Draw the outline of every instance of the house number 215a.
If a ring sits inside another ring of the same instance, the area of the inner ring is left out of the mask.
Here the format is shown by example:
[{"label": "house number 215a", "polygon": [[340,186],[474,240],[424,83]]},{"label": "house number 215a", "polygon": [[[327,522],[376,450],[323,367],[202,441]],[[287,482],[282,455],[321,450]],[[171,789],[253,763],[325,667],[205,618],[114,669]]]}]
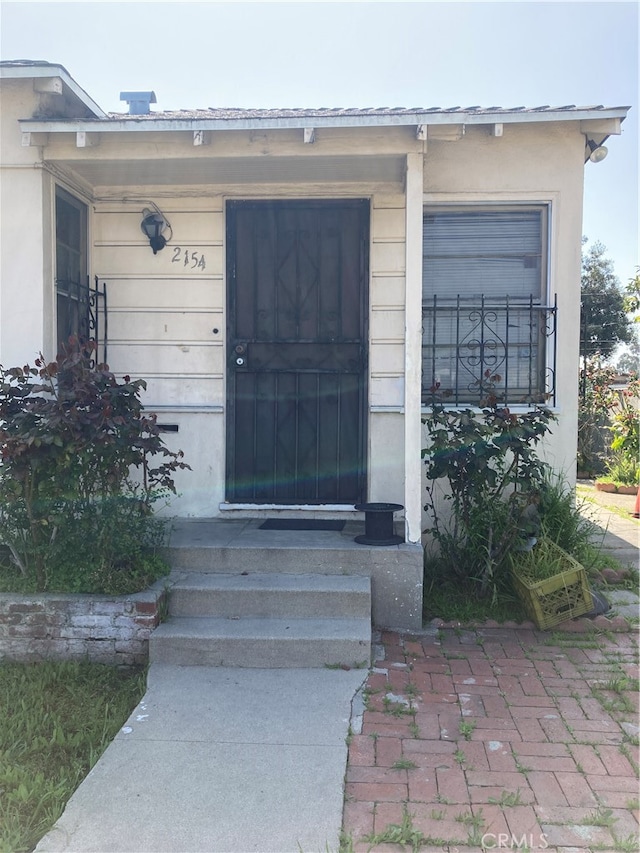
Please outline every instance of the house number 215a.
[{"label": "house number 215a", "polygon": [[204,254],[195,250],[184,249],[177,246],[173,248],[172,263],[181,263],[184,267],[188,267],[191,269],[197,269],[206,270],[206,262]]}]

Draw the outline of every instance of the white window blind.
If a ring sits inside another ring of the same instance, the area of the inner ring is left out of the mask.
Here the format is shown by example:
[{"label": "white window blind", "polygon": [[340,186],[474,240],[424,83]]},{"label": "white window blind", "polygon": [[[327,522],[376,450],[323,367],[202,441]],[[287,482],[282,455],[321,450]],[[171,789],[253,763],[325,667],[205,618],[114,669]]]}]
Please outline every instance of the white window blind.
[{"label": "white window blind", "polygon": [[502,206],[498,208],[425,208],[423,235],[423,393],[426,400],[435,388],[445,391],[454,403],[476,403],[484,395],[487,374],[499,376],[498,390],[504,400],[542,400],[547,392],[549,372],[545,366],[545,341],[549,333],[548,312],[543,300],[546,294],[546,210],[544,206]]},{"label": "white window blind", "polygon": [[454,298],[458,295],[465,299],[474,299],[482,296],[501,299],[507,296],[512,299],[539,299],[541,295],[543,263],[543,209],[512,209],[500,210],[426,211],[424,217],[423,242],[423,296],[429,300],[435,295],[444,299]]}]

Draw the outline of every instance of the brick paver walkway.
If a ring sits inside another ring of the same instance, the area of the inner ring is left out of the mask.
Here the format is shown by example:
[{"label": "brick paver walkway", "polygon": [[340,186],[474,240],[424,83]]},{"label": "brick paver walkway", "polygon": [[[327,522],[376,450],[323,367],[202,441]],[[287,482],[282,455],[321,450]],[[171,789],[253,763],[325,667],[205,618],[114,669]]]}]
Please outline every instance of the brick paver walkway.
[{"label": "brick paver walkway", "polygon": [[[529,628],[434,629],[427,635],[411,639],[392,633],[382,633],[383,652],[367,680],[361,730],[356,723],[349,747],[344,814],[344,848],[355,851],[447,850],[465,853],[490,848],[548,849],[574,853],[585,851],[637,852],[640,815],[638,772],[638,642],[636,634],[540,632]],[[404,848],[391,840],[404,840]]]}]

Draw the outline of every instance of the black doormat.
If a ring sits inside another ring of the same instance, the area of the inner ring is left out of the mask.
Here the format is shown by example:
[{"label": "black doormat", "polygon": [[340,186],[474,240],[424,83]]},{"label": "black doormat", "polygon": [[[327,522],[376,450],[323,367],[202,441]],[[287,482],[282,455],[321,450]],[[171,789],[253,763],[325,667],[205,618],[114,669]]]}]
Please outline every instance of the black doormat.
[{"label": "black doormat", "polygon": [[344,527],[346,521],[340,520],[306,519],[300,518],[271,518],[266,520],[257,529],[270,530],[301,531],[341,531]]}]

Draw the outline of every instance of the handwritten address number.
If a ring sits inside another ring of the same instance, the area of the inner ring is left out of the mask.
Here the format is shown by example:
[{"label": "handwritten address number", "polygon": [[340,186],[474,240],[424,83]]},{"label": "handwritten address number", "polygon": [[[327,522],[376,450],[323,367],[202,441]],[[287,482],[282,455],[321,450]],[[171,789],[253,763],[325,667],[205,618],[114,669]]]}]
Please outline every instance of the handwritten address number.
[{"label": "handwritten address number", "polygon": [[184,249],[177,246],[173,248],[172,263],[181,263],[184,267],[188,267],[190,269],[197,269],[206,270],[206,261],[203,253],[193,250]]}]

